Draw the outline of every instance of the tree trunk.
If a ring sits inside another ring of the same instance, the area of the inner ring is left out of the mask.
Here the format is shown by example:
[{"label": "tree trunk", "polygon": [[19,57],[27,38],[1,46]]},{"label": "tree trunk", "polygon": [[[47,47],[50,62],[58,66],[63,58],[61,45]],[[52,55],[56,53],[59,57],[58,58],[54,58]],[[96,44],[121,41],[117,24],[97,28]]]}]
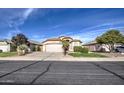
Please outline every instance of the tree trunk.
[{"label": "tree trunk", "polygon": [[111,45],[110,44],[105,44],[105,45],[108,49],[110,53],[111,51]]},{"label": "tree trunk", "polygon": [[114,44],[112,44],[114,43],[110,44],[110,52],[113,53],[114,51]]}]

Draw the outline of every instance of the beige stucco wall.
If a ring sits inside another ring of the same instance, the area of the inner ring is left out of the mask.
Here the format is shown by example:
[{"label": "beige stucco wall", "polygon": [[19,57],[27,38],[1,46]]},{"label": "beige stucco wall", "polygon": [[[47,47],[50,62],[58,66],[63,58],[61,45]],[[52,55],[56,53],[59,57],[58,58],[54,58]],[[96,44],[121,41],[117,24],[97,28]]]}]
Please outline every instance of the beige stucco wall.
[{"label": "beige stucco wall", "polygon": [[[47,51],[53,52],[51,51],[58,52],[63,52],[62,43],[61,41],[47,41],[43,43],[43,52],[49,52]],[[81,46],[81,43],[77,41],[75,42],[71,42],[69,47],[69,51],[73,51],[74,46]],[[48,50],[48,48],[49,48],[49,49]]]},{"label": "beige stucco wall", "polygon": [[77,41],[75,42],[71,42],[70,44],[69,51],[73,51],[75,45],[76,46],[81,46],[81,43]]},{"label": "beige stucco wall", "polygon": [[90,45],[84,46],[90,50],[88,51],[101,51],[101,49],[103,49],[107,52],[109,52],[108,46],[105,44],[99,45],[101,44],[94,44]]}]

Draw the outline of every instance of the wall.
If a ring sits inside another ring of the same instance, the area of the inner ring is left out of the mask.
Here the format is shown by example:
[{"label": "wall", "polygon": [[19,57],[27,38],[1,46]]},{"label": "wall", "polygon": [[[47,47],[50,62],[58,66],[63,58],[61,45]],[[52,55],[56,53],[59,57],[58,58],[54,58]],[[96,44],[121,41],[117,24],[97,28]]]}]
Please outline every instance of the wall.
[{"label": "wall", "polygon": [[79,42],[71,42],[69,49],[69,51],[74,51],[74,46],[81,46],[81,43]]},{"label": "wall", "polygon": [[[43,43],[42,51],[45,52],[63,52],[62,46],[62,42],[60,41],[48,41]],[[48,48],[49,48],[49,49],[48,50]]]},{"label": "wall", "polygon": [[10,52],[10,44],[6,45],[0,45],[0,50],[2,50],[4,52]]}]

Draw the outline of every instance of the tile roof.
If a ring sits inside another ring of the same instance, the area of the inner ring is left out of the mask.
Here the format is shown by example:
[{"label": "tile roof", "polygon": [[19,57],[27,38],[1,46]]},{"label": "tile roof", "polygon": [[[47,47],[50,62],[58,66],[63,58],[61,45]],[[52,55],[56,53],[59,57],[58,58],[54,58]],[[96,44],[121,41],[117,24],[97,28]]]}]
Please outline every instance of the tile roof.
[{"label": "tile roof", "polygon": [[77,39],[75,39],[71,42],[81,42],[82,44],[82,41]]},{"label": "tile roof", "polygon": [[42,42],[43,43],[47,41],[61,41],[61,39],[59,38],[52,38],[48,39]]},{"label": "tile roof", "polygon": [[86,45],[90,45],[97,44],[96,40],[83,44]]},{"label": "tile roof", "polygon": [[28,40],[30,43],[38,45],[42,45],[40,42],[32,40]]}]

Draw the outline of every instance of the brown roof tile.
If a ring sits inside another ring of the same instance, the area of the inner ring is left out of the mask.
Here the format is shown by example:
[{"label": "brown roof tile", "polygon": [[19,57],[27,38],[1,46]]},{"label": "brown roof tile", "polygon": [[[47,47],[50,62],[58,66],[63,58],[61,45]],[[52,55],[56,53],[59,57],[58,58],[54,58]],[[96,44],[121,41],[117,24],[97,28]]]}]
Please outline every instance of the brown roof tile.
[{"label": "brown roof tile", "polygon": [[77,39],[75,39],[71,42],[81,42],[82,44],[82,41]]},{"label": "brown roof tile", "polygon": [[44,41],[43,42],[43,43],[47,41],[61,41],[61,39],[57,38],[51,38],[49,39],[48,39]]}]

